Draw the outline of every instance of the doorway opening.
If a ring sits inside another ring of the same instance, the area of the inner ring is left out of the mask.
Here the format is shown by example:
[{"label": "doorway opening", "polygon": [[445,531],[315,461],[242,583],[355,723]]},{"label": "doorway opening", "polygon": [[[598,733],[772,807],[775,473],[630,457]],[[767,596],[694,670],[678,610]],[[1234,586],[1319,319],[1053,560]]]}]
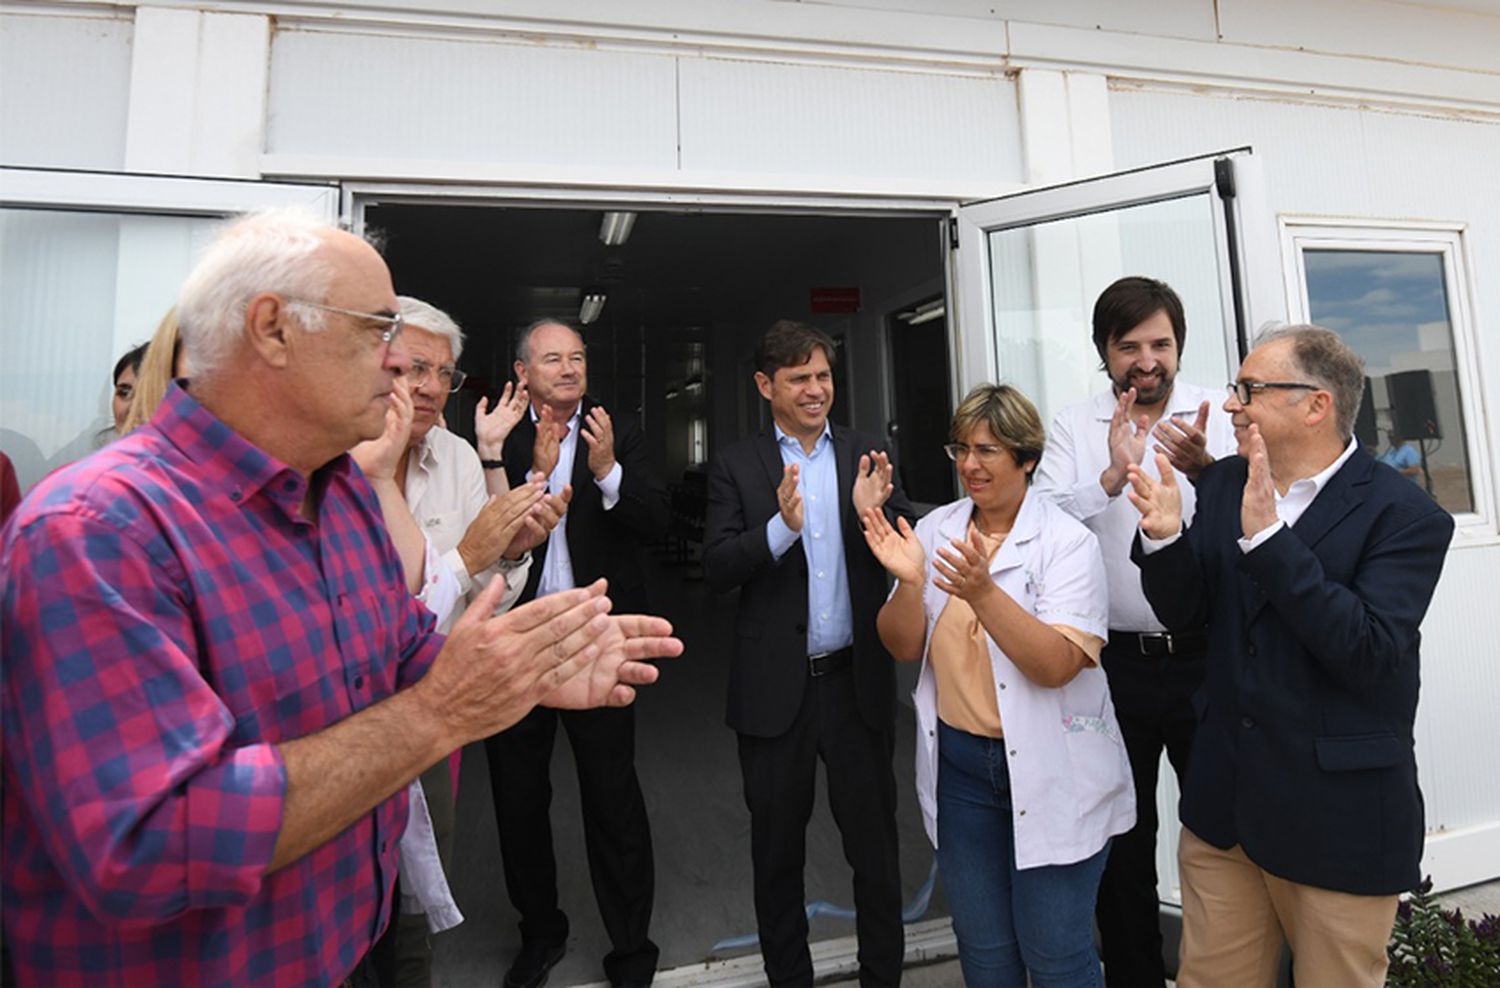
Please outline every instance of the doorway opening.
[{"label": "doorway opening", "polygon": [[[708,592],[697,569],[707,463],[718,449],[768,424],[768,414],[752,380],[754,348],[765,328],[781,317],[814,323],[840,342],[832,420],[890,440],[914,500],[934,503],[952,498],[952,475],[940,444],[912,441],[952,412],[951,343],[945,318],[902,319],[912,305],[946,298],[944,214],[830,215],[684,210],[401,201],[364,202],[364,226],[381,240],[399,293],[421,298],[449,312],[467,333],[462,363],[470,378],[444,410],[449,429],[472,440],[474,404],[511,381],[516,331],[545,316],[585,324],[589,392],[607,407],[631,408],[642,420],[652,467],[673,492],[676,527],[668,544],[645,547],[654,609],[672,619],[688,649],[637,702],[637,766],[650,815],[656,859],[656,899],[652,927],[663,970],[755,953],[748,814],[743,805],[734,735],[723,723],[735,600]],[[434,941],[437,984],[497,983],[519,946],[516,915],[506,895],[481,745],[464,752],[453,885],[467,922]],[[559,868],[559,903],[571,921],[570,950],[551,978],[562,986],[599,982],[608,945],[589,882],[571,753],[559,742],[554,760],[552,821]],[[815,941],[852,936],[850,872],[822,792],[807,835],[806,895],[809,905],[823,903],[810,923]],[[914,725],[909,707],[901,708],[896,729],[903,888],[907,904],[926,907],[924,919],[946,915],[945,902],[930,886],[932,854],[922,829],[912,776]]]}]

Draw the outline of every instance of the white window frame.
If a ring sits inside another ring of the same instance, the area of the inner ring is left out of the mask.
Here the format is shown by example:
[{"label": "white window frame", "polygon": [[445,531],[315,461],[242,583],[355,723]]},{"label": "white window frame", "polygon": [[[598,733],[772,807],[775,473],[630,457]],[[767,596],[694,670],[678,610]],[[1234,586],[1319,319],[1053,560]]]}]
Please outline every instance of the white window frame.
[{"label": "white window frame", "polygon": [[1477,324],[1467,224],[1459,222],[1395,220],[1287,214],[1279,217],[1283,266],[1289,315],[1293,323],[1311,322],[1304,255],[1308,249],[1437,254],[1441,257],[1448,302],[1456,376],[1460,385],[1459,404],[1473,489],[1474,511],[1454,514],[1456,529],[1453,548],[1500,544],[1500,530],[1497,525],[1495,478],[1490,457],[1490,432],[1484,412],[1483,389],[1477,346]]}]

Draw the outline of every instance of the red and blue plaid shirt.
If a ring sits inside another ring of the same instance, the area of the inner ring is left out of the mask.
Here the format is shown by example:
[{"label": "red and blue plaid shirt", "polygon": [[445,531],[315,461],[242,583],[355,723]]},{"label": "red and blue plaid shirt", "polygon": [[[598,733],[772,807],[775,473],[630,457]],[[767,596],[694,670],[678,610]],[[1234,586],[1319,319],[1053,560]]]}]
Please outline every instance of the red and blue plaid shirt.
[{"label": "red and blue plaid shirt", "polygon": [[405,591],[400,565],[368,483],[345,455],[312,474],[316,523],[298,515],[310,480],[261,452],[174,385],[151,424],[37,485],[7,527],[0,563],[0,652],[3,656],[3,912],[5,937],[21,985],[330,985],[348,975],[386,925],[407,806],[404,790],[320,848],[271,875],[267,871],[282,820],[287,781],[277,743],[316,733],[419,679],[442,644],[429,613]]}]

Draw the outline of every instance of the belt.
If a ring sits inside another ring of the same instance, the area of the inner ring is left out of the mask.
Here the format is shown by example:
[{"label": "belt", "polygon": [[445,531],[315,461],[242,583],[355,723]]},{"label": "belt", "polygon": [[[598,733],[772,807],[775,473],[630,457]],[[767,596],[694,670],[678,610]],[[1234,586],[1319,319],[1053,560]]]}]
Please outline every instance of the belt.
[{"label": "belt", "polygon": [[809,670],[810,676],[817,678],[848,669],[852,666],[853,654],[852,645],[836,651],[809,657]]},{"label": "belt", "polygon": [[1192,631],[1173,633],[1110,631],[1107,647],[1113,650],[1146,656],[1172,655],[1204,651],[1208,641],[1206,630],[1198,629]]}]

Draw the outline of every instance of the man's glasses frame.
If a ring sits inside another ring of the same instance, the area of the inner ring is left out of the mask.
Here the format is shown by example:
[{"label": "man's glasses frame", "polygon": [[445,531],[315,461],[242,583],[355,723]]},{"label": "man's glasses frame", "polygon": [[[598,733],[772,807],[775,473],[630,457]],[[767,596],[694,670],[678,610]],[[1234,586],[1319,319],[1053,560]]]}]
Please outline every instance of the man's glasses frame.
[{"label": "man's glasses frame", "polygon": [[309,300],[289,297],[284,299],[289,305],[298,305],[352,317],[369,322],[380,324],[386,327],[379,331],[381,342],[388,345],[399,336],[405,326],[405,319],[399,312],[394,314],[373,313],[351,310]]},{"label": "man's glasses frame", "polygon": [[459,391],[467,377],[466,372],[449,365],[434,367],[422,360],[411,360],[411,369],[407,372],[412,386],[416,386],[430,374],[434,374],[438,382],[451,393]]},{"label": "man's glasses frame", "polygon": [[1247,406],[1251,404],[1255,393],[1269,389],[1287,390],[1302,389],[1315,391],[1324,389],[1315,384],[1299,382],[1289,382],[1235,381],[1226,383],[1226,391],[1235,396],[1241,405]]}]

